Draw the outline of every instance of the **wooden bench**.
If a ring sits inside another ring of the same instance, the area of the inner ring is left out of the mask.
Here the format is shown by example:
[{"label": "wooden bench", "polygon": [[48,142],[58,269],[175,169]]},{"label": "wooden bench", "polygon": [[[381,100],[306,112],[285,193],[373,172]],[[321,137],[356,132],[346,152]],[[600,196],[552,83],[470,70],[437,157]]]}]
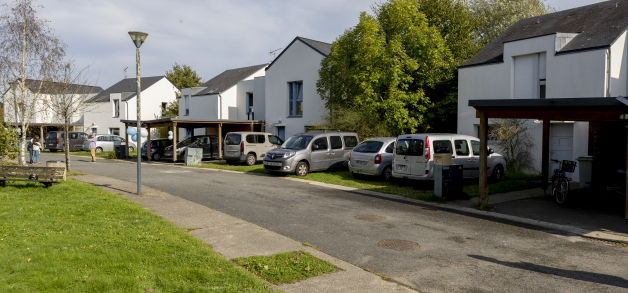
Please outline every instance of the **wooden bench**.
[{"label": "wooden bench", "polygon": [[[0,185],[5,186],[7,181],[19,181],[42,182],[47,188],[54,183],[65,181],[66,175],[66,170],[62,167],[42,167],[20,166],[0,166]],[[31,174],[35,174],[38,176],[38,180],[32,180],[28,179]]]}]

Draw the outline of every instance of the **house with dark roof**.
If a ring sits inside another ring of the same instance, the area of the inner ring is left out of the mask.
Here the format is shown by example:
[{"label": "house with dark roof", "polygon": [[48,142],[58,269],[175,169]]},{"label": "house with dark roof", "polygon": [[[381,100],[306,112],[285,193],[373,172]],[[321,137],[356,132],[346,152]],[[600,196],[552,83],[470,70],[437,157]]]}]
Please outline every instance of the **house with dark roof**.
[{"label": "house with dark roof", "polygon": [[[84,114],[83,121],[86,131],[93,132],[100,134],[111,134],[118,135],[122,134],[125,125],[119,120],[137,120],[137,112],[136,78],[125,78],[93,97],[91,101],[94,105],[92,110]],[[179,90],[173,83],[164,76],[155,76],[151,77],[141,77],[141,91],[140,95],[141,101],[141,120],[152,120],[161,117],[161,113],[166,107],[168,103],[176,100]]]},{"label": "house with dark roof", "polygon": [[266,82],[265,86],[266,108],[265,113],[266,131],[274,134],[285,140],[292,135],[306,131],[306,127],[322,121],[327,113],[324,102],[317,93],[316,84],[319,78],[319,72],[321,60],[331,52],[331,44],[300,37],[295,37],[266,69]]},{"label": "house with dark roof", "polygon": [[[461,134],[479,136],[479,120],[473,107],[469,106],[469,100],[519,99],[608,98],[628,95],[628,45],[626,34],[628,27],[628,0],[616,0],[603,2],[518,21],[458,68],[459,79],[457,132]],[[602,125],[596,122],[550,121],[550,159],[561,160],[574,160],[581,156],[594,155],[602,149],[596,146],[597,140],[592,138],[599,129],[612,129],[613,125]],[[536,155],[535,170],[541,171],[541,147],[542,125],[532,119],[529,125],[536,144],[536,150],[531,151]],[[573,174],[573,180],[578,181],[578,169]],[[549,170],[557,169],[557,165],[550,164]]]},{"label": "house with dark roof", "polygon": [[[264,120],[264,81],[265,69],[268,63],[240,68],[230,69],[223,72],[197,87],[182,89],[179,101],[179,120],[202,121],[227,120],[231,121],[252,120]],[[206,135],[206,129],[199,128],[192,130],[180,131],[180,138],[192,135]]]}]

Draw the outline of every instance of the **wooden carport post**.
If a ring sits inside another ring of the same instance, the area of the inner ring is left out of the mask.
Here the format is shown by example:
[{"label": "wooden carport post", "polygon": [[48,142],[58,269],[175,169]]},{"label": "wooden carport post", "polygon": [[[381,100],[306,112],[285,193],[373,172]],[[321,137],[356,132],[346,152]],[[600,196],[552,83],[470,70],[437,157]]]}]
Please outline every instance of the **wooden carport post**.
[{"label": "wooden carport post", "polygon": [[480,150],[479,173],[479,197],[481,203],[488,203],[488,184],[487,163],[488,149],[487,145],[488,133],[488,117],[486,111],[478,111],[480,120]]},{"label": "wooden carport post", "polygon": [[253,132],[254,130],[254,124],[255,123],[251,122],[250,127],[250,131]]},{"label": "wooden carport post", "polygon": [[544,190],[544,194],[547,195],[546,193],[548,188],[549,182],[549,136],[550,120],[545,119],[547,120],[543,120],[542,141],[542,189]]},{"label": "wooden carport post", "polygon": [[127,122],[126,124],[125,122],[125,132],[124,130],[125,136],[125,152],[127,160],[129,157],[129,144],[130,144],[129,140],[129,136],[127,132],[128,126]]},{"label": "wooden carport post", "polygon": [[173,163],[176,163],[177,161],[177,133],[178,131],[176,122],[173,122]]},{"label": "wooden carport post", "polygon": [[218,123],[218,150],[218,158],[221,159],[222,159],[222,123]]}]

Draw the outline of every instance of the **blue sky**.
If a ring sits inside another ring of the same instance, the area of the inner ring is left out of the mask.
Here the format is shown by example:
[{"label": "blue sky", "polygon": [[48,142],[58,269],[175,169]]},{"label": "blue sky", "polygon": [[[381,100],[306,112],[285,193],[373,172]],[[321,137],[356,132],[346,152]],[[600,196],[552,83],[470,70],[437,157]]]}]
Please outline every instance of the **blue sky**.
[{"label": "blue sky", "polygon": [[[269,51],[285,47],[297,36],[328,42],[332,42],[347,29],[357,24],[359,12],[368,11],[375,0],[320,0],[316,1],[296,0],[287,1],[273,0],[256,1],[250,0],[215,1],[188,0],[184,1],[156,0],[145,1],[119,0],[96,1],[92,0],[33,0],[44,7],[38,10],[42,18],[46,18],[54,30],[68,46],[69,55],[81,66],[91,65],[90,73],[102,88],[107,88],[126,76],[124,68],[128,77],[135,77],[135,48],[127,32],[137,30],[150,34],[141,49],[141,76],[163,75],[175,62],[191,65],[206,81],[224,70],[271,62]],[[562,10],[600,2],[600,0],[547,0],[548,4]]]}]

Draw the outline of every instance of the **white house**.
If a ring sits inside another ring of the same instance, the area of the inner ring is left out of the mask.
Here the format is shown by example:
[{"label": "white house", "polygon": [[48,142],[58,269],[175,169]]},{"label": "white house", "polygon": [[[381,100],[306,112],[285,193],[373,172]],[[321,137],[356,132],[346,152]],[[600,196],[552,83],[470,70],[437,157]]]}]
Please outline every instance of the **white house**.
[{"label": "white house", "polygon": [[[265,120],[265,106],[264,101],[265,69],[269,64],[251,66],[227,70],[216,76],[198,87],[182,89],[179,101],[179,120],[203,121],[228,120],[232,121],[249,120]],[[194,129],[194,135],[202,135],[206,134],[203,128]],[[180,129],[179,137],[183,138],[192,134]]]},{"label": "white house", "polygon": [[[126,78],[113,85],[93,98],[91,102],[94,103],[94,109],[84,114],[83,122],[85,126],[85,131],[94,132],[101,134],[108,134],[123,135],[124,125],[120,120],[137,120],[136,78]],[[158,119],[168,103],[174,101],[177,97],[179,90],[173,83],[164,76],[141,77],[141,120],[151,120]]]},{"label": "white house", "polygon": [[298,133],[304,132],[306,126],[322,122],[327,112],[325,104],[316,91],[316,83],[320,77],[318,73],[322,59],[331,52],[331,44],[321,42],[300,37],[296,37],[266,69],[265,102],[266,106],[265,110],[266,130],[284,139]]},{"label": "white house", "polygon": [[[606,1],[600,3],[521,20],[508,29],[459,68],[458,133],[478,136],[480,120],[476,116],[475,109],[468,106],[469,100],[498,99],[550,99],[573,98],[607,98],[627,95],[628,74],[628,45],[626,35],[628,24],[628,1]],[[594,122],[552,121],[550,129],[550,158],[560,160],[574,160],[581,156],[595,155],[589,135],[594,128]],[[532,134],[536,139],[536,149],[532,152],[537,155],[535,165],[537,171],[541,171],[541,150],[542,124],[531,122]],[[578,180],[578,170],[573,175],[574,180]],[[558,167],[550,163],[550,171]]]}]

